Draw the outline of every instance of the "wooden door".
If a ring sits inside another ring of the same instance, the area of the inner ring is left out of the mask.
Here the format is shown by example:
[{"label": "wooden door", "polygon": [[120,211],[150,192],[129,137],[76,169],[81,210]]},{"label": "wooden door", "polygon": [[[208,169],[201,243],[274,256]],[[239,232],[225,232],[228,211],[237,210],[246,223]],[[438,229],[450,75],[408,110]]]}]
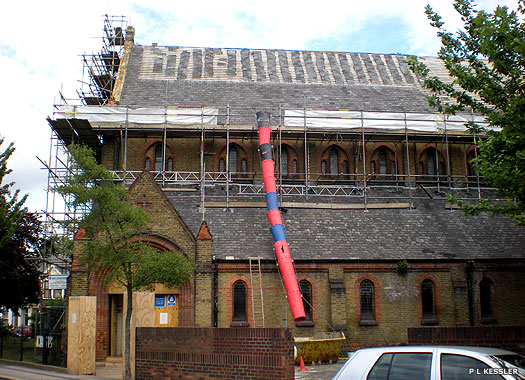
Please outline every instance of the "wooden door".
[{"label": "wooden door", "polygon": [[110,322],[111,320],[110,329],[110,356],[122,356],[122,347],[123,325],[123,294],[114,294],[109,296],[110,298]]}]

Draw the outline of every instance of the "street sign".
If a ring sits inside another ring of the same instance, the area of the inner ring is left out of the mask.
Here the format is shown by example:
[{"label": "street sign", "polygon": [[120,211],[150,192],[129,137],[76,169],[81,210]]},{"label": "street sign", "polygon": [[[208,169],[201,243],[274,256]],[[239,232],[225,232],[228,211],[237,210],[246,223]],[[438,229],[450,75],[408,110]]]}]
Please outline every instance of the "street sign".
[{"label": "street sign", "polygon": [[49,289],[52,290],[57,290],[66,289],[67,285],[67,281],[68,275],[50,275],[48,278]]}]

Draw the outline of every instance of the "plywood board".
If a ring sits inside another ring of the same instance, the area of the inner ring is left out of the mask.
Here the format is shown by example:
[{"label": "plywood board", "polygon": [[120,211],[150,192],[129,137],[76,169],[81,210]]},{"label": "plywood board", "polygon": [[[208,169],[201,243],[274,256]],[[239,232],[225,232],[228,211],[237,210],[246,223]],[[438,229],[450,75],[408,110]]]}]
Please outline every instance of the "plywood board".
[{"label": "plywood board", "polygon": [[[130,363],[132,375],[134,379],[135,365],[135,332],[137,327],[154,327],[155,323],[154,298],[155,294],[152,292],[136,292],[133,296],[133,310],[130,334]],[[125,374],[125,368],[123,365],[123,378]]]},{"label": "plywood board", "polygon": [[68,344],[67,367],[68,373],[79,375],[92,375],[96,373],[95,359],[96,329],[96,297],[92,296],[74,296],[69,297],[68,318]]}]

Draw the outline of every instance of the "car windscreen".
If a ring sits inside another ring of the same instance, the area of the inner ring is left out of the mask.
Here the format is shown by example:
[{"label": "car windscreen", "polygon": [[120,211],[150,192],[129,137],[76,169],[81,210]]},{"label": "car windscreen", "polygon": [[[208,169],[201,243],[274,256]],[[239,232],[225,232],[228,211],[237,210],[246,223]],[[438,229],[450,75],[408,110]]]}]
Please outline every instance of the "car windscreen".
[{"label": "car windscreen", "polygon": [[516,367],[520,368],[525,370],[525,357],[518,355],[496,355],[495,357],[503,361],[504,362]]}]

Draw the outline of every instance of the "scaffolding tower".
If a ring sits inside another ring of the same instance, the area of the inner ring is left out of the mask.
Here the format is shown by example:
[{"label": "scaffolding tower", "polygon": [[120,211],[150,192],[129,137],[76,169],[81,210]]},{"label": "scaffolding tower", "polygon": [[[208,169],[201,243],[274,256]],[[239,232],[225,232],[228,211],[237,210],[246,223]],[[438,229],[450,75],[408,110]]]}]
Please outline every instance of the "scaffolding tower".
[{"label": "scaffolding tower", "polygon": [[95,53],[82,55],[83,65],[83,74],[81,82],[81,87],[78,94],[83,103],[87,105],[106,105],[111,98],[123,52],[125,39],[125,31],[127,26],[127,22],[125,16],[113,16],[105,15],[101,50]]},{"label": "scaffolding tower", "polygon": [[[89,145],[99,156],[101,145],[101,138],[93,132],[88,121],[76,120],[74,127],[70,120],[64,119],[51,125],[51,118],[47,118],[51,126],[50,147],[48,159],[38,158],[48,174],[46,193],[46,208],[44,212],[44,228],[48,251],[53,256],[68,260],[67,252],[59,252],[54,243],[57,239],[67,238],[71,239],[77,231],[78,227],[75,222],[81,219],[84,214],[89,211],[88,207],[74,207],[70,205],[71,199],[60,195],[53,189],[64,183],[65,178],[74,173],[71,156],[66,146],[74,142]],[[123,52],[127,22],[125,16],[116,16],[104,15],[103,25],[102,44],[101,50],[95,53],[82,55],[83,69],[81,87],[77,92],[78,99],[66,99],[60,91],[59,99],[54,106],[54,115],[60,107],[71,105],[106,105],[111,98]]]}]

